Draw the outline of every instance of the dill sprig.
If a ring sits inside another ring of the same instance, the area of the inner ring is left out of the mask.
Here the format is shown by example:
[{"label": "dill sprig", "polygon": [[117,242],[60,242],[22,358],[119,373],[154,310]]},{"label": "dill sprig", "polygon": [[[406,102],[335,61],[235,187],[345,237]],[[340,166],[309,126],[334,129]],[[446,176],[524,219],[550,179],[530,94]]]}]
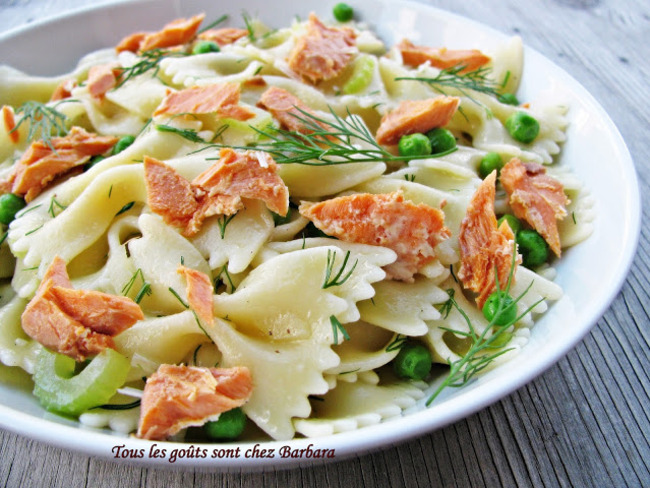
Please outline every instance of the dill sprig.
[{"label": "dill sprig", "polygon": [[342,264],[338,272],[333,278],[332,275],[334,271],[336,256],[336,251],[328,250],[327,257],[326,273],[324,282],[321,289],[326,289],[330,287],[339,286],[345,283],[350,278],[358,263],[357,259],[351,269],[344,275],[351,252],[347,250]]},{"label": "dill sprig", "polygon": [[229,216],[225,215],[223,215],[218,219],[217,223],[219,228],[220,234],[221,239],[224,239],[227,226],[237,214],[236,213]]},{"label": "dill sprig", "polygon": [[124,296],[128,295],[131,289],[135,283],[139,276],[140,280],[141,278],[142,284],[134,299],[135,302],[139,304],[141,302],[145,295],[151,295],[151,284],[145,280],[144,275],[141,268],[138,268],[127,283],[124,286],[121,291]]},{"label": "dill sprig", "polygon": [[449,88],[456,89],[464,95],[473,100],[471,96],[466,92],[470,90],[486,94],[497,97],[501,94],[501,90],[506,86],[510,73],[506,73],[504,80],[500,83],[489,78],[489,74],[492,72],[491,68],[482,67],[470,72],[462,73],[465,68],[464,64],[452,67],[441,70],[435,77],[397,77],[396,81],[407,80],[418,81],[426,83],[441,93],[445,94],[444,90]]},{"label": "dill sprig", "polygon": [[505,290],[501,290],[496,269],[495,270],[497,301],[497,306],[494,316],[482,332],[478,334],[468,315],[459,305],[454,298],[454,289],[447,290],[449,298],[442,308],[447,316],[452,307],[458,311],[468,325],[469,332],[446,328],[442,329],[460,336],[471,339],[471,346],[465,355],[458,360],[449,362],[450,370],[446,378],[428,399],[426,405],[430,405],[439,394],[447,387],[461,387],[465,385],[477,374],[486,368],[495,360],[513,348],[503,348],[507,343],[510,329],[527,314],[545,299],[543,297],[531,305],[522,313],[504,325],[497,325],[496,323],[504,309],[508,306],[515,306],[529,291],[533,282],[510,304],[506,304],[506,298],[510,289],[515,267],[516,252],[513,252],[513,258]]},{"label": "dill sprig", "polygon": [[[226,286],[230,285],[230,293],[234,293],[236,291],[236,287],[229,273],[227,268],[227,264],[224,264],[222,268],[219,273],[215,279],[215,290],[217,287],[217,282],[220,281],[226,285]],[[225,281],[222,277],[222,275],[225,275]]]},{"label": "dill sprig", "polygon": [[[49,214],[54,218],[62,211],[66,209],[68,207],[55,200],[57,199],[53,196],[51,199],[50,205],[48,211]],[[57,210],[58,207],[58,212]]]},{"label": "dill sprig", "polygon": [[157,124],[155,127],[157,131],[164,132],[173,133],[178,135],[182,137],[191,142],[202,143],[208,143],[204,139],[199,136],[195,129],[180,129],[169,125],[163,124]]},{"label": "dill sprig", "polygon": [[334,344],[338,344],[338,337],[339,331],[343,336],[344,340],[350,340],[350,336],[344,327],[336,317],[333,314],[330,318],[330,322],[332,327],[333,334]]},{"label": "dill sprig", "polygon": [[337,115],[330,106],[331,120],[295,107],[302,115],[291,114],[302,123],[307,133],[272,128],[265,130],[251,126],[252,129],[259,133],[266,142],[261,142],[251,147],[215,145],[211,147],[229,147],[246,150],[252,149],[265,152],[271,155],[277,164],[301,164],[315,166],[321,166],[369,162],[403,162],[415,159],[427,159],[440,157],[454,152],[456,148],[433,155],[402,156],[391,153],[378,143],[360,118],[348,112],[346,118]]},{"label": "dill sprig", "polygon": [[128,81],[143,74],[153,71],[152,76],[157,77],[160,68],[160,64],[162,60],[168,57],[181,57],[188,56],[188,53],[180,51],[175,51],[160,49],[154,49],[142,52],[140,55],[140,60],[136,63],[128,67],[120,68],[120,73],[119,82],[115,88],[119,88]]},{"label": "dill sprig", "polygon": [[111,410],[115,411],[132,409],[138,407],[141,403],[141,399],[138,399],[130,403],[120,404],[107,404],[101,405],[97,407],[91,407],[94,409],[100,408],[106,410]]},{"label": "dill sprig", "polygon": [[401,334],[397,334],[393,340],[385,349],[386,352],[391,352],[396,350],[400,350],[402,347],[407,341],[408,337],[406,336]]},{"label": "dill sprig", "polygon": [[204,27],[203,27],[196,33],[199,34],[203,33],[211,29],[224,22],[228,19],[228,14],[224,14],[218,18],[214,21]]},{"label": "dill sprig", "polygon": [[15,111],[15,115],[21,115],[11,132],[17,131],[24,122],[29,125],[27,138],[28,142],[40,138],[52,151],[56,151],[51,140],[54,137],[62,136],[68,133],[68,129],[65,123],[68,117],[56,109],[59,104],[51,106],[35,101],[28,101],[19,106]]}]

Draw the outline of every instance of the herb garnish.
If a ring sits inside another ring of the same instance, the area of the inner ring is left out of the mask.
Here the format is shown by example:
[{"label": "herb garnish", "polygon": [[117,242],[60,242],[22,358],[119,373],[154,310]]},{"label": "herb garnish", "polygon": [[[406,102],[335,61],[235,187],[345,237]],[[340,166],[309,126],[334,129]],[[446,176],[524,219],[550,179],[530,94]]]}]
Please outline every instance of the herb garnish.
[{"label": "herb garnish", "polygon": [[[67,116],[55,109],[59,105],[51,106],[35,101],[27,101],[15,110],[16,115],[22,114],[22,115],[10,133],[18,130],[23,123],[28,123],[29,125],[27,140],[32,141],[40,137],[46,145],[53,151],[56,151],[51,141],[51,137],[63,136],[69,132],[65,124]],[[70,100],[65,100],[59,103],[72,101]]]},{"label": "herb garnish", "polygon": [[208,143],[204,139],[199,136],[195,129],[180,129],[169,125],[163,124],[158,124],[154,127],[161,132],[165,132],[174,133],[192,142],[201,143]]},{"label": "herb garnish", "polygon": [[477,103],[466,91],[469,90],[486,94],[496,97],[500,95],[510,76],[510,72],[507,72],[501,84],[492,80],[487,76],[492,72],[491,68],[482,67],[470,72],[460,74],[465,68],[464,64],[441,70],[435,77],[400,77],[394,78],[399,81],[406,80],[418,81],[426,83],[441,93],[445,94],[444,88],[457,89],[465,96]]},{"label": "herb garnish", "polygon": [[130,291],[138,277],[140,277],[142,284],[134,299],[135,302],[139,304],[144,297],[144,295],[151,295],[151,284],[145,280],[142,270],[138,268],[131,278],[121,290],[123,295],[126,296]]},{"label": "herb garnish", "polygon": [[[541,298],[512,320],[503,325],[495,325],[498,319],[506,305],[504,297],[509,293],[514,272],[517,253],[513,251],[513,257],[506,287],[502,291],[499,283],[497,270],[495,268],[495,282],[497,297],[497,308],[494,316],[482,333],[478,334],[466,312],[460,307],[454,298],[454,289],[447,290],[449,298],[440,311],[445,311],[445,318],[453,306],[460,313],[468,325],[469,332],[440,327],[444,330],[466,338],[471,339],[471,346],[465,355],[456,361],[449,361],[450,371],[445,379],[428,399],[426,405],[430,405],[437,396],[447,387],[460,387],[466,385],[474,376],[487,367],[496,359],[513,348],[504,349],[509,329],[545,299]],[[520,301],[529,291],[533,283],[533,281],[514,301],[513,305]]]},{"label": "herb garnish", "polygon": [[327,257],[327,262],[325,279],[321,289],[326,289],[330,287],[339,286],[345,283],[350,278],[358,263],[357,259],[351,269],[344,276],[343,274],[347,265],[351,252],[347,250],[342,264],[337,274],[332,279],[332,274],[334,270],[336,255],[336,251],[328,250]]},{"label": "herb garnish", "polygon": [[[66,210],[67,206],[63,205],[57,201],[54,195],[51,199],[50,206],[48,210],[48,212],[54,219],[61,211]],[[59,210],[57,214],[57,206]]]},{"label": "herb garnish", "polygon": [[290,164],[290,163],[319,166],[369,162],[403,162],[415,159],[427,159],[440,157],[454,152],[456,148],[432,155],[402,156],[391,153],[379,144],[359,117],[348,112],[348,117],[344,119],[335,113],[331,106],[329,110],[333,120],[324,118],[296,107],[302,115],[292,114],[296,119],[302,122],[308,133],[272,128],[265,130],[249,126],[270,142],[261,142],[251,147],[214,145],[213,147],[231,147],[235,149],[254,150],[262,151],[270,154],[278,164]]},{"label": "herb garnish", "polygon": [[338,344],[338,336],[339,330],[345,339],[343,340],[350,340],[350,336],[346,330],[337,318],[333,314],[330,318],[330,322],[332,327],[334,342],[334,344]]},{"label": "herb garnish", "polygon": [[390,352],[401,349],[401,348],[406,342],[408,338],[408,337],[401,334],[397,334],[392,342],[387,346],[385,350],[386,352]]},{"label": "herb garnish", "polygon": [[120,73],[119,82],[115,88],[115,89],[119,88],[131,79],[153,70],[152,77],[157,77],[160,67],[160,62],[167,57],[183,57],[188,56],[188,54],[180,51],[175,51],[159,49],[154,49],[145,51],[140,54],[141,60],[129,67],[120,68]]},{"label": "herb garnish", "polygon": [[225,237],[226,228],[227,226],[237,214],[236,213],[229,216],[225,215],[220,216],[217,222],[219,227],[221,240],[222,239],[226,238]]},{"label": "herb garnish", "polygon": [[107,404],[101,405],[97,407],[91,407],[94,408],[99,408],[107,410],[111,410],[115,411],[132,409],[138,407],[141,403],[141,399],[138,399],[130,403],[122,404]]}]

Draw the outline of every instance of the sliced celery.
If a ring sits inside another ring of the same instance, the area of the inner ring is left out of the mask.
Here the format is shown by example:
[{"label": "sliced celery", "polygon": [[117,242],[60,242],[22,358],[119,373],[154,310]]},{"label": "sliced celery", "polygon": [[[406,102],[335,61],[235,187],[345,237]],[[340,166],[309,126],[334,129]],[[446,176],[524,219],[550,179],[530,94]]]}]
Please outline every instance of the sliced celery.
[{"label": "sliced celery", "polygon": [[93,407],[99,406],[107,403],[125,381],[130,367],[129,359],[112,349],[106,349],[96,356],[79,374],[74,375],[76,362],[72,358],[43,349],[38,357],[33,378],[35,384],[34,393],[44,407],[48,410],[75,416]]},{"label": "sliced celery", "polygon": [[342,90],[344,94],[356,94],[362,91],[368,87],[372,79],[375,65],[374,59],[370,56],[360,56],[355,62],[353,68],[353,73],[344,85]]}]

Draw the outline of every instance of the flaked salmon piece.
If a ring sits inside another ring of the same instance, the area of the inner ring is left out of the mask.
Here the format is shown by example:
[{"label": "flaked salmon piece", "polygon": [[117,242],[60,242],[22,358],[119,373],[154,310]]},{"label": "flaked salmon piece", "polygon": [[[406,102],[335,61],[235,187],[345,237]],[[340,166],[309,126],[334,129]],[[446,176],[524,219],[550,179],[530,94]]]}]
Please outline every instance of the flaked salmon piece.
[{"label": "flaked salmon piece", "polygon": [[561,246],[557,220],[561,220],[567,216],[566,206],[571,202],[564,192],[563,185],[556,179],[546,174],[546,170],[542,165],[535,163],[522,163],[518,158],[513,158],[501,169],[500,180],[509,197],[508,202],[515,216],[528,222],[546,241],[555,254],[560,258],[561,252]]},{"label": "flaked salmon piece", "polygon": [[[514,234],[505,220],[498,228],[494,210],[496,171],[494,171],[486,177],[474,194],[467,208],[466,215],[461,223],[459,237],[461,266],[457,275],[464,287],[477,293],[476,302],[481,309],[490,294],[496,291],[495,269],[500,283],[500,289],[504,289],[510,275],[515,249]],[[521,256],[517,255],[515,262],[515,266],[521,262]]]},{"label": "flaked salmon piece", "polygon": [[282,128],[291,131],[299,132],[304,134],[313,132],[313,128],[307,127],[301,119],[305,119],[305,113],[315,115],[311,109],[299,99],[288,91],[284,89],[276,87],[269,87],[262,95],[258,104],[262,108],[268,110],[275,119],[280,123]]},{"label": "flaked salmon piece", "polygon": [[317,203],[303,202],[299,209],[300,213],[313,222],[315,226],[327,234],[346,241],[388,247],[397,253],[397,260],[385,268],[388,278],[412,282],[414,274],[436,258],[435,247],[452,234],[444,224],[444,214],[441,210],[422,203],[417,205],[407,200],[398,191],[387,194],[357,194],[339,197]]},{"label": "flaked salmon piece", "polygon": [[83,361],[89,356],[96,354],[107,348],[115,348],[112,337],[125,330],[144,317],[138,305],[129,298],[115,296],[95,291],[73,289],[68,276],[65,263],[58,255],[48,268],[34,297],[27,305],[21,317],[22,326],[27,335],[46,347],[79,361]]},{"label": "flaked salmon piece", "polygon": [[251,397],[253,384],[250,372],[247,367],[221,368],[210,368],[191,366],[162,364],[155,373],[150,376],[146,382],[141,402],[141,412],[136,437],[153,440],[163,440],[190,426],[199,426],[211,420],[215,420],[219,414],[241,406]]},{"label": "flaked salmon piece", "polygon": [[268,84],[267,83],[263,76],[259,75],[256,75],[243,81],[242,84],[243,85],[247,87],[251,87],[253,88],[260,87],[264,87]]},{"label": "flaked salmon piece", "polygon": [[89,69],[87,83],[88,90],[92,97],[99,98],[103,97],[106,93],[117,85],[117,78],[115,72],[116,69],[114,64],[103,64],[93,66]]},{"label": "flaked salmon piece", "polygon": [[11,142],[15,144],[19,141],[20,135],[16,128],[15,113],[12,107],[8,105],[4,105],[1,110],[2,114],[2,118],[5,130],[6,131]]},{"label": "flaked salmon piece", "polygon": [[147,192],[147,203],[153,212],[162,216],[165,222],[176,227],[186,227],[199,207],[194,190],[190,182],[177,173],[173,168],[158,160],[144,155],[144,173]]},{"label": "flaked salmon piece", "polygon": [[209,276],[199,271],[180,265],[177,271],[185,277],[187,284],[187,297],[190,308],[195,311],[200,320],[204,323],[208,324],[212,324],[214,320],[213,313],[213,298],[212,300],[213,290],[212,283]]},{"label": "flaked salmon piece", "polygon": [[199,26],[205,17],[205,14],[199,14],[188,19],[182,18],[177,19],[165,25],[161,30],[154,32],[138,32],[125,37],[120,42],[116,48],[117,53],[127,50],[133,52],[143,52],[157,49],[170,48],[183,45],[189,42],[196,36]]},{"label": "flaked salmon piece", "polygon": [[109,336],[114,336],[129,328],[136,322],[144,318],[142,311],[136,302],[127,297],[117,296],[92,290],[78,290],[65,287],[53,286],[49,292],[62,311],[69,316],[94,331]]},{"label": "flaked salmon piece", "polygon": [[379,144],[388,145],[397,144],[402,136],[415,133],[425,133],[433,129],[443,127],[448,124],[456,111],[460,102],[459,97],[441,96],[423,100],[406,100],[401,102],[398,107],[383,116],[376,134],[376,139]]},{"label": "flaked salmon piece", "polygon": [[135,53],[139,51],[141,45],[144,40],[151,33],[145,32],[136,32],[125,37],[119,42],[115,49],[117,53],[127,51]]},{"label": "flaked salmon piece", "polygon": [[220,28],[218,29],[209,29],[199,34],[197,39],[216,42],[219,46],[223,46],[231,44],[248,35],[248,30],[237,28]]},{"label": "flaked salmon piece", "polygon": [[66,173],[74,168],[84,164],[93,156],[102,154],[112,148],[118,139],[111,136],[100,136],[96,134],[86,132],[83,128],[74,126],[66,136],[51,139],[52,148],[42,140],[33,142],[17,163],[12,174],[9,178],[12,184],[12,193],[23,196],[28,203],[35,198],[53,179]]},{"label": "flaked salmon piece", "polygon": [[182,90],[169,93],[155,111],[153,116],[166,115],[191,114],[210,114],[214,113],[223,118],[231,118],[242,121],[247,120],[255,116],[253,112],[239,105],[240,95],[240,84],[232,82],[228,82],[201,86],[195,86]]},{"label": "flaked salmon piece", "polygon": [[480,51],[475,49],[469,50],[451,50],[444,47],[440,48],[436,48],[425,46],[415,45],[407,39],[403,39],[397,46],[401,53],[404,64],[409,66],[416,67],[428,61],[434,67],[441,69],[459,68],[464,67],[459,73],[465,73],[474,71],[490,62],[491,58]]},{"label": "flaked salmon piece", "polygon": [[288,60],[289,68],[295,73],[315,83],[334,78],[343,72],[358,51],[356,47],[356,33],[350,28],[345,27],[341,28],[326,27],[314,13],[310,13],[306,33],[297,39],[296,43],[289,56]]},{"label": "flaked salmon piece", "polygon": [[[192,183],[207,192],[207,197],[213,199],[221,196],[254,199],[263,201],[270,210],[283,216],[287,214],[289,201],[289,193],[288,189],[278,174],[278,165],[267,153],[255,151],[236,152],[228,147],[220,150],[220,159],[213,165],[194,179]],[[236,209],[225,214],[231,214],[243,207],[243,203],[239,202]]]},{"label": "flaked salmon piece", "polygon": [[69,98],[72,96],[72,91],[77,85],[77,81],[71,78],[70,79],[66,79],[59,83],[50,97],[50,101],[57,101]]},{"label": "flaked salmon piece", "polygon": [[183,228],[183,235],[190,237],[196,234],[200,229],[204,220],[212,215],[231,215],[244,207],[242,198],[262,200],[270,210],[281,215],[287,215],[289,194],[288,189],[278,174],[278,166],[272,158],[265,153],[253,151],[238,153],[228,147],[220,151],[220,159],[191,182],[187,181],[172,168],[165,164],[152,158],[145,157],[145,180],[147,187],[148,203],[153,212],[161,215],[166,223]]}]

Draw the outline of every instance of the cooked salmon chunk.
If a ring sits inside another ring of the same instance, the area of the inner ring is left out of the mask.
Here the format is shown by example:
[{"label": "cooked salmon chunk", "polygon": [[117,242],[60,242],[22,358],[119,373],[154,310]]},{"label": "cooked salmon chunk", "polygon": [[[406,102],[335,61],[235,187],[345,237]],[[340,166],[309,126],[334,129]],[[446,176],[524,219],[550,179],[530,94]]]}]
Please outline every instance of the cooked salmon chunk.
[{"label": "cooked salmon chunk", "polygon": [[239,39],[245,37],[249,34],[248,30],[237,28],[221,28],[217,29],[209,29],[199,34],[197,39],[216,42],[220,47],[234,43]]},{"label": "cooked salmon chunk", "polygon": [[199,14],[188,19],[182,18],[177,19],[165,25],[161,30],[154,32],[138,32],[125,37],[120,42],[115,48],[118,53],[123,51],[142,52],[155,49],[170,48],[183,45],[191,41],[195,37],[201,22],[205,19],[205,14]]},{"label": "cooked salmon chunk", "polygon": [[222,413],[245,404],[252,394],[253,384],[249,370],[245,367],[223,368],[210,368],[190,366],[162,364],[147,380],[141,402],[141,411],[137,433],[137,437],[153,440],[163,440],[190,426],[199,426],[211,420],[215,420]]},{"label": "cooked salmon chunk", "polygon": [[443,127],[448,124],[456,111],[460,102],[460,98],[448,96],[442,96],[424,100],[406,100],[401,102],[398,107],[383,116],[376,134],[376,139],[379,144],[388,145],[397,144],[402,136],[415,133],[425,133],[433,129]]},{"label": "cooked salmon chunk", "polygon": [[244,121],[254,117],[254,113],[239,105],[240,95],[240,87],[238,83],[231,83],[227,82],[201,86],[195,86],[182,90],[169,93],[154,113],[153,116],[166,115],[193,114],[215,114],[220,117]]},{"label": "cooked salmon chunk", "polygon": [[189,183],[172,168],[152,158],[145,157],[145,180],[150,208],[171,225],[184,228],[182,233],[187,236],[195,235],[200,229],[204,220],[212,215],[232,215],[244,207],[242,198],[262,200],[270,210],[281,215],[287,215],[289,196],[288,189],[278,174],[278,167],[274,160],[265,153],[253,151],[236,152],[228,147],[220,151],[220,159]]},{"label": "cooked salmon chunk", "polygon": [[2,120],[4,127],[6,133],[8,134],[9,140],[15,144],[19,141],[20,135],[16,128],[15,113],[12,107],[8,105],[4,105],[1,110]]},{"label": "cooked salmon chunk", "polygon": [[91,96],[95,98],[102,98],[106,93],[117,85],[116,69],[114,65],[110,64],[94,65],[89,69],[87,83],[88,90]]},{"label": "cooked salmon chunk", "polygon": [[209,276],[197,270],[180,265],[177,271],[185,277],[187,284],[187,299],[190,307],[197,315],[202,322],[210,325],[214,321],[213,310],[213,290],[212,283]]},{"label": "cooked salmon chunk", "polygon": [[440,48],[434,48],[426,46],[415,45],[407,39],[403,39],[397,46],[402,56],[403,63],[409,66],[416,67],[428,61],[431,66],[441,69],[462,68],[459,73],[464,73],[474,71],[490,62],[490,57],[477,50],[451,50],[444,47]]},{"label": "cooked salmon chunk", "polygon": [[300,213],[313,222],[315,226],[327,234],[346,241],[388,247],[397,253],[397,260],[385,268],[388,278],[412,282],[414,274],[436,258],[435,247],[452,234],[444,224],[444,215],[442,211],[422,203],[417,205],[407,200],[398,191],[387,194],[357,194],[339,197],[316,203],[304,202],[299,209]]},{"label": "cooked salmon chunk", "polygon": [[[504,289],[511,271],[515,249],[514,234],[505,220],[498,228],[494,210],[496,171],[492,171],[481,184],[473,196],[461,225],[459,236],[461,265],[458,276],[464,287],[476,293],[476,303],[481,310],[490,294],[496,291],[496,281],[495,272],[498,277],[500,288]],[[521,262],[521,258],[518,254],[514,262],[515,266]]]},{"label": "cooked salmon chunk", "polygon": [[190,182],[184,178],[168,165],[154,158],[144,155],[144,173],[147,192],[147,204],[153,212],[161,216],[166,223],[176,227],[186,227],[199,207],[194,190]]},{"label": "cooked salmon chunk", "polygon": [[296,43],[288,58],[289,67],[293,72],[314,83],[334,78],[343,72],[358,51],[356,47],[356,34],[351,28],[333,28],[325,26],[314,13],[310,13],[306,33],[297,39]]},{"label": "cooked salmon chunk", "polygon": [[255,151],[236,152],[230,148],[225,148],[220,151],[220,159],[213,165],[193,180],[194,187],[201,189],[205,194],[201,199],[202,206],[195,215],[190,225],[190,231],[199,226],[204,219],[213,215],[232,215],[244,207],[242,198],[254,199],[263,201],[268,209],[283,216],[287,214],[289,202],[289,193],[288,189],[278,174],[278,166],[272,158],[266,153]]},{"label": "cooked salmon chunk", "polygon": [[72,94],[72,90],[77,86],[77,81],[71,78],[70,79],[66,79],[59,83],[50,97],[50,101],[57,101],[65,99],[70,98]]},{"label": "cooked salmon chunk", "polygon": [[307,125],[300,119],[305,119],[305,113],[310,114],[315,114],[307,105],[303,103],[295,96],[286,90],[278,87],[269,87],[262,95],[259,102],[259,106],[269,111],[274,118],[278,121],[283,129],[305,134],[313,132],[314,128]]},{"label": "cooked salmon chunk", "polygon": [[102,154],[111,149],[118,139],[111,136],[100,136],[96,134],[87,132],[79,127],[73,127],[66,136],[51,139],[51,147],[41,140],[32,143],[28,149],[18,161],[9,179],[12,185],[12,192],[22,196],[29,202],[42,192],[53,179],[66,173],[76,167],[84,164],[93,156]]},{"label": "cooked salmon chunk", "polygon": [[79,361],[96,354],[107,348],[115,348],[112,337],[127,329],[144,316],[139,306],[128,297],[115,296],[97,291],[73,289],[66,270],[65,262],[58,255],[47,270],[34,298],[28,303],[21,317],[22,326],[27,335],[46,347]]},{"label": "cooked salmon chunk", "polygon": [[556,179],[546,174],[546,170],[542,165],[535,163],[522,163],[518,158],[512,158],[501,171],[500,180],[509,197],[508,202],[517,217],[526,221],[545,239],[549,246],[559,258],[561,254],[561,245],[557,222],[566,217],[567,213],[566,207],[570,202],[563,189],[563,185]]}]

